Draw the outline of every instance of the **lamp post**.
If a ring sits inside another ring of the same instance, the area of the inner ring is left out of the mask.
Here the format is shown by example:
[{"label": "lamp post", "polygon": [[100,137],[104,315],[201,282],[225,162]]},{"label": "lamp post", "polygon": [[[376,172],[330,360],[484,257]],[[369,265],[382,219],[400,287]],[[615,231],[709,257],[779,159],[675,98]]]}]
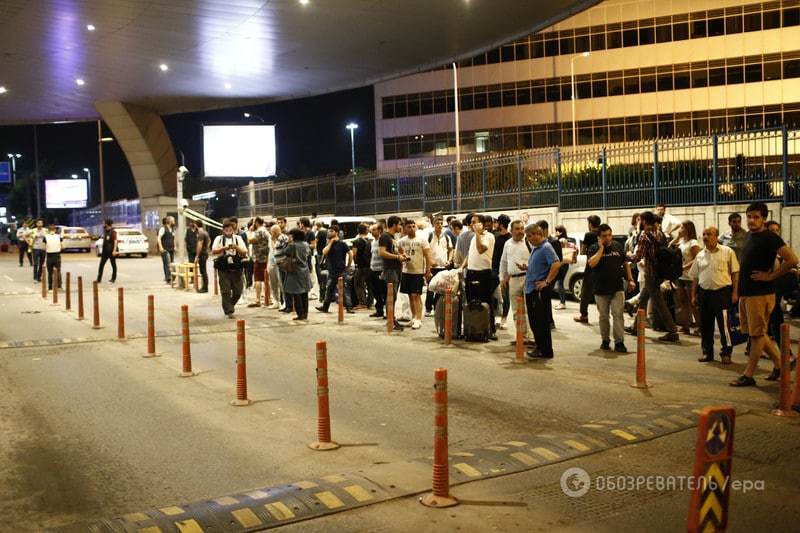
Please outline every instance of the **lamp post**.
[{"label": "lamp post", "polygon": [[99,185],[100,193],[101,215],[102,224],[105,222],[106,216],[104,181],[103,147],[103,143],[114,141],[113,137],[102,137],[102,123],[100,119],[97,122],[98,155],[99,165]]},{"label": "lamp post", "polygon": [[85,167],[82,169],[87,175],[87,207],[91,207],[92,199],[91,175],[90,168]]},{"label": "lamp post", "polygon": [[265,120],[261,116],[249,113],[250,112],[243,112],[243,117],[247,119],[254,118],[258,120],[262,123],[265,123]]},{"label": "lamp post", "polygon": [[575,59],[582,57],[584,58],[589,56],[589,52],[584,52],[579,55],[576,55],[570,58],[571,86],[571,100],[572,122],[572,130],[573,152],[577,144],[576,127],[576,113],[575,109],[577,96],[575,82],[574,63]]},{"label": "lamp post", "polygon": [[355,161],[354,140],[354,131],[358,128],[358,124],[354,123],[355,122],[351,122],[346,125],[346,129],[350,130],[351,148],[351,173],[355,173]]},{"label": "lamp post", "polygon": [[[254,180],[250,180],[248,184],[248,199],[250,206],[250,215],[253,219],[256,215],[255,186]],[[242,116],[246,119],[254,118],[258,120],[263,124],[265,124],[265,120],[261,116],[249,113],[250,112],[244,112]]]},{"label": "lamp post", "polygon": [[[16,161],[22,157],[22,155],[18,153],[8,153],[7,156],[10,160],[11,164],[12,176],[12,185],[16,185]],[[28,183],[26,185],[26,198],[27,212],[29,216],[31,214],[30,201],[30,193]]]}]

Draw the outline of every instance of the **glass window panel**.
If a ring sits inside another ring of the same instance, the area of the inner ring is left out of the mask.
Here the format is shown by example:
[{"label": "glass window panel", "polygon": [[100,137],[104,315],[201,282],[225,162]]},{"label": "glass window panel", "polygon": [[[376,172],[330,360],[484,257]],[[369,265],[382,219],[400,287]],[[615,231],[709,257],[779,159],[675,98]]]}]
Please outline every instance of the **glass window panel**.
[{"label": "glass window panel", "polygon": [[658,136],[657,123],[643,123],[641,127],[642,128],[641,139],[652,139]]},{"label": "glass window panel", "polygon": [[502,96],[502,105],[505,107],[509,107],[517,105],[516,98],[516,89],[512,89],[503,91]]},{"label": "glass window panel", "polygon": [[750,13],[744,15],[744,32],[761,31],[761,11],[756,13]]},{"label": "glass window panel", "polygon": [[686,22],[672,24],[672,41],[678,41],[685,40],[689,38],[689,24]]},{"label": "glass window panel", "polygon": [[610,126],[609,131],[609,141],[613,143],[620,142],[625,142],[625,130],[624,126],[620,125],[615,126]]},{"label": "glass window panel", "polygon": [[433,101],[432,97],[428,96],[423,96],[420,100],[420,114],[424,115],[428,115],[433,113]]},{"label": "glass window panel", "polygon": [[737,34],[742,32],[742,14],[737,14],[725,18],[725,33],[729,35],[732,34]]},{"label": "glass window panel", "polygon": [[746,129],[750,130],[753,129],[758,129],[763,128],[763,115],[759,113],[759,114],[748,115],[746,118]]},{"label": "glass window panel", "polygon": [[394,106],[394,114],[396,118],[401,118],[407,116],[407,109],[406,102],[405,98],[399,99],[401,98],[396,98]]},{"label": "glass window panel", "polygon": [[635,28],[630,30],[623,30],[623,46],[627,47],[638,46],[638,32]]},{"label": "glass window panel", "polygon": [[515,49],[514,45],[507,45],[502,47],[501,54],[501,62],[511,62],[515,61]]},{"label": "glass window panel", "polygon": [[395,159],[404,159],[408,158],[409,152],[409,147],[407,142],[401,142],[395,145],[396,154]]},{"label": "glass window panel", "polygon": [[547,96],[547,102],[555,102],[560,101],[561,92],[560,94],[561,89],[560,84],[556,82],[548,83],[546,90]]},{"label": "glass window panel", "polygon": [[499,63],[500,61],[500,51],[498,48],[494,48],[496,49],[489,50],[486,55],[487,55],[487,64],[492,64]]},{"label": "glass window panel", "polygon": [[719,132],[728,130],[727,129],[726,121],[725,117],[715,117],[711,118],[709,123],[710,131],[715,132]]},{"label": "glass window panel", "polygon": [[541,103],[546,102],[546,90],[544,85],[540,85],[532,87],[532,97],[533,103]]},{"label": "glass window panel", "polygon": [[561,85],[561,101],[567,101],[571,99],[572,92],[571,90],[572,88],[570,83],[564,83],[562,84]]},{"label": "glass window panel", "polygon": [[547,147],[547,130],[541,130],[539,131],[533,131],[533,146],[537,148],[543,147]]},{"label": "glass window panel", "polygon": [[673,121],[668,121],[664,122],[659,122],[658,127],[658,136],[662,138],[669,137],[673,137],[675,133],[675,127]]},{"label": "glass window panel", "polygon": [[774,113],[766,113],[764,119],[765,127],[771,127],[776,126],[782,124],[781,112],[776,112]]},{"label": "glass window panel", "polygon": [[593,132],[591,127],[584,127],[582,128],[578,128],[578,144],[582,145],[587,144],[592,144],[592,136]]},{"label": "glass window panel", "polygon": [[789,7],[783,9],[783,27],[795,26],[800,25],[800,7]]},{"label": "glass window panel", "polygon": [[564,37],[559,40],[560,46],[560,55],[572,54],[575,50],[574,39],[573,35],[568,37]]},{"label": "glass window panel", "polygon": [[763,19],[762,28],[765,30],[770,29],[774,29],[780,27],[781,20],[781,15],[780,11],[774,10],[776,11],[765,11],[763,14]]},{"label": "glass window panel", "polygon": [[679,72],[674,72],[674,90],[686,89],[690,88],[690,76],[689,71],[683,71]]},{"label": "glass window panel", "polygon": [[408,101],[407,106],[407,110],[408,116],[418,116],[420,113],[420,104],[419,100],[415,98],[415,99]]},{"label": "glass window panel", "polygon": [[606,37],[604,33],[599,33],[591,35],[591,51],[598,51],[606,49]]},{"label": "glass window panel", "polygon": [[708,118],[701,118],[697,119],[692,119],[692,131],[694,135],[703,134],[707,134],[709,130],[708,122]]},{"label": "glass window panel", "polygon": [[707,37],[707,29],[706,20],[697,20],[691,22],[691,39],[699,38]]},{"label": "glass window panel", "polygon": [[447,109],[446,104],[446,96],[442,94],[443,95],[437,95],[434,99],[434,113],[445,113]]},{"label": "glass window panel", "polygon": [[630,76],[625,78],[624,77],[625,94],[639,94],[639,76]]},{"label": "glass window panel", "polygon": [[745,66],[745,83],[762,82],[762,63],[757,63],[755,64],[750,64]]},{"label": "glass window panel", "polygon": [[477,66],[486,64],[486,54],[484,53],[485,54],[480,54],[473,57],[472,62],[473,60],[473,65]]},{"label": "glass window panel", "polygon": [[384,139],[384,160],[392,160],[396,159],[396,153],[395,146],[390,139]]},{"label": "glass window panel", "polygon": [[584,82],[580,82],[576,84],[577,98],[582,99],[591,98],[592,96],[591,82],[588,81]]},{"label": "glass window panel", "polygon": [[531,42],[531,54],[533,58],[540,58],[545,56],[544,51],[544,42],[542,41]]},{"label": "glass window panel", "polygon": [[668,24],[664,25],[656,26],[656,42],[659,43],[669,42],[672,41],[672,26]]},{"label": "glass window panel", "polygon": [[648,27],[639,28],[639,45],[644,45],[651,44],[655,43],[655,31],[652,26]]},{"label": "glass window panel", "polygon": [[622,35],[620,31],[613,31],[606,34],[606,48],[609,49],[622,48]]},{"label": "glass window panel", "polygon": [[763,68],[763,77],[764,81],[776,80],[781,78],[781,64],[777,60],[776,61],[764,63]]},{"label": "glass window panel", "polygon": [[545,50],[544,51],[546,57],[557,56],[559,52],[559,41],[555,39],[545,41],[544,46]]},{"label": "glass window panel", "polygon": [[516,90],[516,101],[517,105],[527,105],[531,103],[531,88],[520,88]]},{"label": "glass window panel", "polygon": [[700,88],[708,86],[708,72],[706,68],[701,70],[691,70],[691,80],[692,88]]},{"label": "glass window panel", "polygon": [[530,55],[529,47],[527,41],[526,43],[522,43],[515,45],[515,57],[517,61],[529,59]]},{"label": "glass window panel", "polygon": [[744,116],[740,115],[734,116],[729,116],[727,121],[727,125],[728,131],[740,131],[744,129],[745,123]]},{"label": "glass window panel", "polygon": [[578,53],[588,52],[590,49],[590,39],[588,35],[583,35],[575,37],[575,52]]},{"label": "glass window panel", "polygon": [[446,111],[450,113],[455,111],[455,98],[453,94],[448,93],[446,97]]},{"label": "glass window panel", "polygon": [[608,95],[611,96],[621,95],[624,94],[623,83],[622,78],[614,78],[608,80],[607,85],[608,83]]},{"label": "glass window panel", "polygon": [[605,126],[594,127],[594,144],[608,143],[608,128]]},{"label": "glass window panel", "polygon": [[474,109],[483,109],[487,108],[487,97],[485,91],[476,92],[474,96]]},{"label": "glass window panel", "polygon": [[643,93],[656,92],[656,75],[643,75],[640,80],[641,86],[641,92]]},{"label": "glass window panel", "polygon": [[394,118],[394,104],[392,103],[384,103],[382,107],[383,107],[383,119],[390,119]]},{"label": "glass window panel", "polygon": [[719,36],[724,35],[725,31],[725,24],[723,18],[708,19],[708,37]]},{"label": "glass window panel", "polygon": [[720,86],[725,85],[725,67],[720,67],[718,68],[713,68],[709,69],[709,86]]},{"label": "glass window panel", "polygon": [[460,94],[460,109],[465,111],[474,109],[474,104],[473,95],[471,92],[468,94],[463,94],[465,93]]},{"label": "glass window panel", "polygon": [[735,84],[739,84],[743,83],[744,79],[744,72],[743,65],[736,65],[727,67],[727,85]]},{"label": "glass window panel", "polygon": [[625,141],[637,141],[641,140],[641,124],[630,124],[625,126]]},{"label": "glass window panel", "polygon": [[800,77],[800,59],[794,59],[792,60],[784,60],[783,65],[783,77],[784,79]]},{"label": "glass window panel", "polygon": [[675,130],[674,134],[677,136],[690,136],[692,133],[692,124],[691,120],[683,120],[675,122]]},{"label": "glass window panel", "polygon": [[592,82],[592,96],[596,98],[599,97],[603,97],[607,96],[607,90],[606,79],[596,80]]},{"label": "glass window panel", "polygon": [[663,74],[658,74],[657,79],[658,91],[673,91],[673,78],[672,73],[661,73]]}]

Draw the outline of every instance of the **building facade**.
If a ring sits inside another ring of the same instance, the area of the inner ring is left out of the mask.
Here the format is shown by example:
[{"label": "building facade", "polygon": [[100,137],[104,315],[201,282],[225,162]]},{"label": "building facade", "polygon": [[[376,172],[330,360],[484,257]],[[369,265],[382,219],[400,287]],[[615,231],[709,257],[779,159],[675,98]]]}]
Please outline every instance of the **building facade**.
[{"label": "building facade", "polygon": [[[458,63],[460,142],[462,157],[483,153],[556,146],[595,145],[762,129],[774,126],[800,124],[800,0],[757,3],[729,0],[608,0],[544,30]],[[452,66],[375,84],[376,152],[379,170],[454,160],[456,144],[454,79]]]}]

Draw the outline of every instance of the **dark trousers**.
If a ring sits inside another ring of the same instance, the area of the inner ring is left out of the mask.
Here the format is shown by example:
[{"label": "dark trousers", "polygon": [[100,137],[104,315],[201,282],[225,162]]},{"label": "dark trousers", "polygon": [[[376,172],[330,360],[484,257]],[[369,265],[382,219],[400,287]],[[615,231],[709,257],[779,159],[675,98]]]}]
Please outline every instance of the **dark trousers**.
[{"label": "dark trousers", "polygon": [[466,278],[466,291],[467,303],[474,301],[478,301],[485,302],[489,307],[489,317],[492,333],[495,333],[494,312],[492,297],[495,287],[491,269],[483,270],[473,270],[467,269]]},{"label": "dark trousers", "polygon": [[381,277],[382,272],[371,270],[370,273],[370,280],[371,292],[375,300],[375,313],[383,317],[386,298],[386,290],[387,292],[386,284]]},{"label": "dark trousers", "polygon": [[594,291],[593,274],[585,272],[582,280],[580,309],[580,316],[584,317],[588,317],[588,307],[594,295]]},{"label": "dark trousers", "polygon": [[[293,311],[293,298],[284,291],[286,290],[282,290],[284,297],[284,308],[289,312]],[[286,272],[279,269],[280,280],[282,289],[285,289]]]},{"label": "dark trousers", "polygon": [[294,309],[298,318],[302,319],[306,319],[308,316],[308,293],[297,294],[287,295],[287,297],[291,296],[293,300],[294,304]]},{"label": "dark trousers", "polygon": [[42,271],[45,265],[45,257],[46,253],[45,250],[33,249],[33,278],[37,281],[41,280]]},{"label": "dark trousers", "polygon": [[705,290],[698,287],[697,296],[700,318],[701,341],[702,353],[708,356],[714,356],[714,327],[716,323],[720,333],[720,339],[722,346],[721,354],[730,356],[732,352],[732,346],[728,322],[728,310],[731,305],[731,287],[726,287],[716,290]]},{"label": "dark trousers", "polygon": [[[322,306],[327,310],[332,302],[338,297],[338,277],[344,277],[344,273],[329,272],[325,292],[325,298]],[[343,282],[343,296],[344,304],[347,309],[352,309],[352,304],[350,294],[346,283]]]},{"label": "dark trousers", "polygon": [[[434,310],[437,302],[442,295],[432,292],[434,291],[427,290],[426,292],[425,307],[426,311],[430,312]],[[439,273],[448,269],[442,268],[432,268],[431,273],[432,277]]]},{"label": "dark trousers", "polygon": [[174,251],[165,250],[161,252],[162,264],[164,274],[164,278],[166,282],[171,282],[170,263],[174,262]]},{"label": "dark trousers", "polygon": [[325,293],[326,279],[322,273],[322,261],[324,256],[320,254],[315,257],[316,270],[316,274],[319,292],[318,298],[320,302],[325,300]]},{"label": "dark trousers", "polygon": [[768,328],[768,334],[780,347],[781,327],[784,322],[784,315],[782,305],[783,294],[776,293],[775,298],[775,305],[769,319]]},{"label": "dark trousers", "polygon": [[[19,265],[23,267],[24,260],[24,256],[26,255],[28,248],[28,244],[24,241],[20,241],[17,245],[18,249],[19,261]],[[28,256],[29,265],[32,265],[31,255]]]},{"label": "dark trousers", "polygon": [[57,282],[59,288],[61,288],[61,253],[48,253],[46,257],[47,281],[49,289],[53,289],[53,279],[54,269],[58,269]]},{"label": "dark trousers", "polygon": [[243,278],[241,270],[230,270],[226,271],[218,271],[219,287],[221,295],[223,311],[226,315],[234,312],[235,306],[241,296],[243,288]]},{"label": "dark trousers", "polygon": [[201,290],[206,291],[208,290],[209,283],[209,279],[207,269],[207,265],[208,255],[200,255],[197,259],[198,269],[203,281]]},{"label": "dark trousers", "polygon": [[644,285],[641,289],[638,309],[647,310],[648,302],[652,300],[653,311],[657,319],[660,319],[660,323],[667,332],[672,333],[676,333],[676,328],[674,320],[670,312],[660,288],[660,280],[654,275],[647,273],[645,276],[645,281]]},{"label": "dark trousers", "polygon": [[253,283],[254,263],[251,259],[247,261],[243,262],[243,271],[245,283],[248,289],[252,287]]},{"label": "dark trousers", "polygon": [[535,341],[538,349],[543,355],[553,355],[552,340],[551,334],[552,310],[551,304],[552,290],[549,285],[541,290],[532,292],[525,295],[529,324],[533,332]]},{"label": "dark trousers", "polygon": [[102,254],[99,265],[97,279],[98,283],[102,281],[103,272],[106,261],[110,261],[112,269],[111,281],[114,282],[116,278],[117,273],[116,258],[112,255]]},{"label": "dark trousers", "polygon": [[357,303],[368,308],[372,302],[373,296],[369,287],[370,267],[364,268],[357,268],[354,275],[354,281]]}]

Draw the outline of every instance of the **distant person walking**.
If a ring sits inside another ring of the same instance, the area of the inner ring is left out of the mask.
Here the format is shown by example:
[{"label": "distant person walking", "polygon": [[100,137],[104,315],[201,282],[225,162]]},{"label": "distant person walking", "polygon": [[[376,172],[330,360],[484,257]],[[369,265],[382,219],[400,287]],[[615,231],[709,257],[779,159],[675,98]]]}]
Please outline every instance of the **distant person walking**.
[{"label": "distant person walking", "polygon": [[185,234],[185,244],[188,258],[188,262],[195,263],[196,257],[197,235],[198,227],[195,220],[191,220],[189,223],[189,227]]},{"label": "distant person walking", "polygon": [[211,243],[210,237],[208,233],[203,227],[202,221],[194,221],[196,237],[196,242],[194,250],[194,261],[197,266],[202,279],[202,288],[197,292],[208,293],[209,279],[207,269],[207,264]]},{"label": "distant person walking", "polygon": [[214,266],[218,273],[223,311],[228,318],[234,318],[235,306],[242,294],[244,278],[242,274],[243,264],[243,259],[248,254],[246,245],[240,236],[235,234],[236,223],[227,219],[223,224],[223,234],[216,237],[213,243],[211,252],[214,257]]},{"label": "distant person walking", "polygon": [[102,243],[101,254],[97,277],[97,282],[101,284],[103,275],[104,268],[106,261],[110,261],[112,269],[112,273],[110,282],[115,283],[117,274],[116,257],[118,254],[118,243],[117,234],[113,227],[113,219],[106,219],[104,225],[104,231]]},{"label": "distant person walking", "polygon": [[37,282],[41,281],[41,277],[45,262],[46,248],[45,236],[47,232],[44,228],[44,221],[41,219],[36,219],[35,226],[31,233],[30,239],[33,252],[33,279]]},{"label": "distant person walking", "polygon": [[56,224],[51,222],[49,225],[47,234],[45,236],[46,250],[46,256],[47,280],[48,286],[52,291],[53,283],[54,271],[58,272],[57,286],[61,289],[61,261],[62,239],[56,230]]},{"label": "distant person walking", "polygon": [[33,265],[32,258],[28,250],[28,240],[31,230],[21,223],[16,232],[17,244],[19,256],[19,266],[23,267],[25,254],[28,256],[29,267]]},{"label": "distant person walking", "polygon": [[161,256],[165,282],[171,284],[170,264],[174,262],[175,238],[173,229],[175,222],[173,217],[167,216],[162,219],[162,226],[159,230],[157,237],[157,245],[158,251]]},{"label": "distant person walking", "polygon": [[[580,323],[588,323],[588,307],[594,295],[593,284],[593,269],[587,266],[585,269],[580,292],[580,299],[579,314],[573,320]],[[598,243],[598,239],[597,230],[601,223],[600,217],[596,215],[592,215],[587,218],[588,230],[585,234],[580,246],[582,256],[588,254],[588,250]]]}]

